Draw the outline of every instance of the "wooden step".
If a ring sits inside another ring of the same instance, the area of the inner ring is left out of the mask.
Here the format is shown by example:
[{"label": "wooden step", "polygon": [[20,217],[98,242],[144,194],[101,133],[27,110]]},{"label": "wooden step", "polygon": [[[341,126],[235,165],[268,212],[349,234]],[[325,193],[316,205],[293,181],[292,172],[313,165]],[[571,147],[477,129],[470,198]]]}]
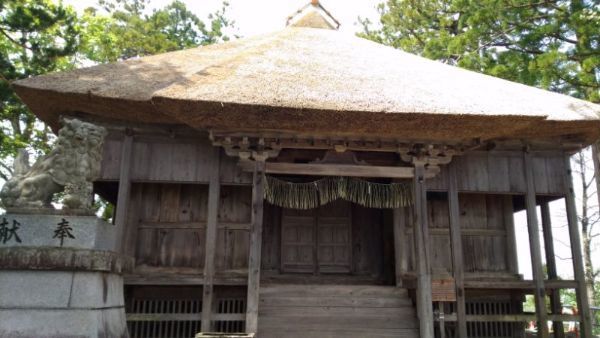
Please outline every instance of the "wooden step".
[{"label": "wooden step", "polygon": [[364,285],[318,285],[296,284],[261,284],[260,296],[258,337],[264,338],[277,337],[373,337],[377,338],[392,337],[418,338],[418,323],[414,309],[405,289],[388,286]]},{"label": "wooden step", "polygon": [[295,296],[313,295],[334,296],[392,296],[407,297],[407,289],[385,286],[357,285],[329,285],[307,284],[295,285],[281,284],[279,285],[261,285],[260,293],[262,297],[267,297],[270,295],[275,295],[280,296],[284,295]]},{"label": "wooden step", "polygon": [[408,298],[390,297],[353,297],[349,298],[325,296],[316,297],[316,296],[309,297],[279,296],[272,295],[268,297],[260,297],[260,306],[278,306],[283,307],[292,304],[296,306],[302,306],[313,307],[318,306],[329,307],[333,307],[337,306],[342,307],[363,307],[380,308],[413,307],[412,301]]},{"label": "wooden step", "polygon": [[282,330],[270,330],[267,332],[260,334],[259,338],[310,338],[314,337],[323,338],[337,338],[341,337],[348,338],[388,338],[392,337],[397,338],[419,338],[419,333],[418,329],[394,329],[376,330],[372,329],[364,330],[355,329],[351,330],[342,330],[338,329],[332,330],[318,329],[320,330],[310,329],[304,329],[298,330],[284,329]]}]

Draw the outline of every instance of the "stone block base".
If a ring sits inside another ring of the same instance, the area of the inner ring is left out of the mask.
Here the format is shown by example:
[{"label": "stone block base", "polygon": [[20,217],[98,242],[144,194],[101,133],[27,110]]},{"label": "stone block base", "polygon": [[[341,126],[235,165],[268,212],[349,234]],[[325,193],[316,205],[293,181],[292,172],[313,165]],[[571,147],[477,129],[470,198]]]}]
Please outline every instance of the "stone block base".
[{"label": "stone block base", "polygon": [[0,333],[0,337],[100,337],[128,337],[125,317],[122,276],[114,273],[91,271],[53,271],[5,270],[0,272]]}]

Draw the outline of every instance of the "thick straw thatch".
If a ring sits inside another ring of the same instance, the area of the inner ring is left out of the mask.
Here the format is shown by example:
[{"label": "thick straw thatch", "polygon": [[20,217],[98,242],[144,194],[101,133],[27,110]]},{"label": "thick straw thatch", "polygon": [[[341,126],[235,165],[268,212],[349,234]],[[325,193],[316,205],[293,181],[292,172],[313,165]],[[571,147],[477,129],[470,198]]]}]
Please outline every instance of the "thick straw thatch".
[{"label": "thick straw thatch", "polygon": [[290,27],[276,33],[214,45],[27,79],[14,83],[17,92],[39,117],[55,126],[60,113],[78,111],[114,118],[155,123],[183,123],[199,128],[224,128],[389,136],[417,139],[513,138],[575,136],[588,141],[598,137],[600,106],[566,96],[514,83],[435,62],[366,40],[329,30]]}]

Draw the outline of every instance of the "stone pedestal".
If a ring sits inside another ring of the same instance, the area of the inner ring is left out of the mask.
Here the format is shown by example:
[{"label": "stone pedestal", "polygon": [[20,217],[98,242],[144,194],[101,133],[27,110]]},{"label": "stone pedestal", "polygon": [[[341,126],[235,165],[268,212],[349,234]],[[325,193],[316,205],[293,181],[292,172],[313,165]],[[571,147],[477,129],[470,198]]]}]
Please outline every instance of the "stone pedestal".
[{"label": "stone pedestal", "polygon": [[[115,252],[116,227],[92,216],[40,215],[6,214],[0,217],[0,252],[0,337],[127,337],[124,304],[122,271],[132,266],[132,259],[121,256]],[[62,235],[56,235],[60,226]]]}]

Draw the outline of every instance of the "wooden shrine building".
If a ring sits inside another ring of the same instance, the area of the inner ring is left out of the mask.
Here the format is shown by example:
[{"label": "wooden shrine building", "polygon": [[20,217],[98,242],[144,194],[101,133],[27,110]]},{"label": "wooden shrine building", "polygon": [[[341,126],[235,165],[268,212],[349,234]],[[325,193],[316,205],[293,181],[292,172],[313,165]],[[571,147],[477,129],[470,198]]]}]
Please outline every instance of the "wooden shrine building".
[{"label": "wooden shrine building", "polygon": [[[135,268],[125,276],[126,311],[130,337],[190,337],[199,332],[247,332],[262,337],[523,337],[526,322],[540,322],[538,337],[548,337],[548,320],[558,332],[565,321],[579,321],[582,337],[591,337],[591,322],[586,295],[569,156],[599,138],[600,106],[588,102],[442,64],[334,30],[339,25],[316,0],[289,20],[290,26],[280,31],[219,44],[30,78],[13,84],[18,94],[38,117],[58,130],[63,115],[104,126],[109,132],[104,143],[101,178],[94,185],[95,193],[115,205],[114,224],[119,230],[122,253],[135,257]],[[565,199],[575,279],[558,280],[553,248],[549,201]],[[533,280],[522,279],[517,264],[516,236],[529,236]],[[561,314],[559,289],[576,289],[579,315]],[[513,213],[526,209],[528,233],[515,233]],[[536,313],[523,313],[524,295],[535,295]],[[547,264],[547,278],[541,268]]]}]

